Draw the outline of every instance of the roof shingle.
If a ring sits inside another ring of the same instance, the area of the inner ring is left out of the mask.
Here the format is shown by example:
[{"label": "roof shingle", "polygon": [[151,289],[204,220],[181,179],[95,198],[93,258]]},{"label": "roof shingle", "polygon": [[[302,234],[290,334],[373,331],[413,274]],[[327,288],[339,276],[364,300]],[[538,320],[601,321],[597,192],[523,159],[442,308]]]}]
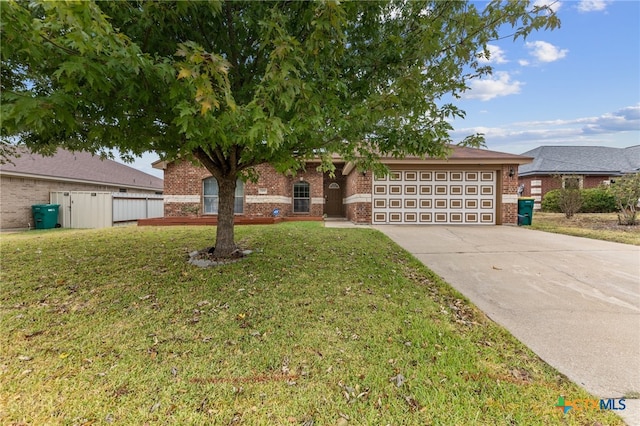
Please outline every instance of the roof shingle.
[{"label": "roof shingle", "polygon": [[20,156],[12,159],[13,164],[9,163],[0,166],[0,173],[5,174],[26,175],[48,179],[59,179],[97,183],[134,188],[159,191],[163,191],[163,180],[112,160],[104,159],[86,152],[72,152],[59,148],[54,156],[44,156],[32,153],[25,149],[20,149]]},{"label": "roof shingle", "polygon": [[614,176],[640,171],[640,144],[626,148],[617,148],[597,146],[542,146],[521,154],[534,158],[533,162],[519,167],[519,176],[559,174],[606,175]]}]

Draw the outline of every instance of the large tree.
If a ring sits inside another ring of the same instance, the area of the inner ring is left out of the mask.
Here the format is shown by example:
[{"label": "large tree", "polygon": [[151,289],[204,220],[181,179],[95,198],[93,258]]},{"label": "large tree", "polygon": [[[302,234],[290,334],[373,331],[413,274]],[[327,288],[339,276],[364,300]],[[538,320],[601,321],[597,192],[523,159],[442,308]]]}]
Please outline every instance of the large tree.
[{"label": "large tree", "polygon": [[[365,168],[375,167],[379,156],[428,155],[434,157],[446,157],[452,118],[465,116],[463,111],[442,99],[456,98],[467,89],[470,80],[491,73],[478,59],[489,55],[488,42],[504,37],[525,37],[533,30],[554,28],[560,24],[550,8],[530,5],[526,0],[474,4],[460,1],[373,1],[181,2],[124,1],[112,2],[62,2],[2,1],[2,142],[18,140],[37,151],[50,154],[57,146],[100,153],[116,148],[127,157],[154,150],[164,159],[196,160],[209,170],[219,183],[219,211],[215,255],[228,256],[234,249],[233,218],[234,194],[237,178],[250,178],[253,166],[268,162],[280,170],[297,170],[309,158],[322,159],[324,167],[330,169],[329,155],[335,152]],[[482,141],[481,135],[471,135],[461,143],[478,146]]]}]

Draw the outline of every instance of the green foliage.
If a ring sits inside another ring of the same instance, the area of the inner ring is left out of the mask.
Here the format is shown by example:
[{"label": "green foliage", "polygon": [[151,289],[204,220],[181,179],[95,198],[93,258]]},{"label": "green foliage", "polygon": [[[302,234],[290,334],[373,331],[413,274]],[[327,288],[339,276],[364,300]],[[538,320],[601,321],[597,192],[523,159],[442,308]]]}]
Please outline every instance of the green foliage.
[{"label": "green foliage", "polygon": [[[606,213],[613,212],[618,210],[615,200],[615,198],[608,188],[602,187],[597,188],[583,189],[579,191],[582,199],[582,204],[578,212],[581,213]],[[561,193],[566,190],[559,189],[555,189],[547,192],[542,199],[541,207],[543,212],[548,212],[557,213],[562,212],[560,205]]]},{"label": "green foliage", "polygon": [[[514,27],[513,39],[527,36],[532,30],[557,28],[560,23],[548,7],[529,7],[527,2],[491,2],[479,11],[475,5],[462,2],[126,2],[42,2],[2,1],[2,94],[2,138],[17,135],[35,150],[53,144],[88,150],[116,147],[125,152],[157,151],[170,160],[177,156],[188,157],[200,149],[223,173],[226,167],[241,170],[266,161],[287,169],[320,152],[336,152],[369,163],[379,155],[445,155],[451,127],[448,119],[465,115],[457,106],[438,102],[446,94],[458,96],[467,89],[469,80],[490,73],[490,68],[479,65],[478,58],[488,54],[487,43],[502,36],[499,32],[504,26]],[[466,142],[477,144],[481,140],[471,136]]]},{"label": "green foliage", "polygon": [[582,197],[583,201],[582,206],[579,212],[582,213],[606,213],[615,212],[617,209],[615,198],[608,188],[609,187],[599,186],[600,187],[581,190]]},{"label": "green foliage", "polygon": [[546,192],[543,197],[541,203],[541,208],[543,212],[560,213],[561,211],[559,205],[560,189],[555,189]]},{"label": "green foliage", "polygon": [[[331,169],[330,154],[337,153],[362,167],[379,169],[379,156],[427,155],[444,158],[449,151],[451,120],[466,115],[459,107],[441,100],[446,97],[458,98],[469,86],[469,81],[492,72],[478,60],[489,55],[488,44],[510,32],[513,39],[525,38],[534,30],[558,28],[560,22],[550,8],[509,1],[477,4],[457,1],[396,1],[382,2],[362,1],[188,2],[64,2],[18,1],[0,2],[2,25],[2,140],[16,137],[36,151],[51,152],[58,146],[95,152],[115,148],[129,156],[155,150],[165,160],[197,158],[221,184],[219,216],[233,224],[233,197],[225,184],[250,173],[253,166],[267,162],[281,171],[296,170],[308,159],[322,157],[324,169]],[[484,142],[481,135],[469,135],[460,144],[478,146]]]},{"label": "green foliage", "polygon": [[618,216],[620,224],[631,225],[636,225],[637,219],[638,204],[640,203],[640,173],[635,173],[618,178],[611,185],[609,190],[615,198],[617,206],[620,212]]}]

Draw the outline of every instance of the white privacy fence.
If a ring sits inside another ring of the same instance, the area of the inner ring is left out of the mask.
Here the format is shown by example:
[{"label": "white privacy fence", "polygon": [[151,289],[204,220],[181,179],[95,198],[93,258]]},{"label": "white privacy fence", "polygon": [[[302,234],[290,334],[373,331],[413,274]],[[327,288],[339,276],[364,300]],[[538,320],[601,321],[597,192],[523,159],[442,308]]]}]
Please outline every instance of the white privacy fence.
[{"label": "white privacy fence", "polygon": [[118,193],[112,193],[113,204],[112,209],[114,223],[118,222],[131,221],[144,218],[149,218],[162,217],[164,214],[164,204],[162,195],[148,194]]},{"label": "white privacy fence", "polygon": [[59,209],[58,222],[63,228],[99,228],[110,227],[116,224],[147,218],[160,217],[164,216],[164,205],[163,196],[158,194],[107,192],[83,191],[67,191],[63,192],[50,192],[50,203],[60,205]]}]

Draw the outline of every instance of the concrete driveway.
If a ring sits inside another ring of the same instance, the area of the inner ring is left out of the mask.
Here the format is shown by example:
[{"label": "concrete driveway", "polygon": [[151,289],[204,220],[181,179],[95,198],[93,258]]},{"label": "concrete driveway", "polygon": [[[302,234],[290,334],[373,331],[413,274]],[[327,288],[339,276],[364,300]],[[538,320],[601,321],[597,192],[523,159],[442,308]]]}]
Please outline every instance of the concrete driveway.
[{"label": "concrete driveway", "polygon": [[[548,363],[590,392],[601,398],[618,398],[631,393],[640,394],[640,247],[548,233],[510,226],[386,226],[374,226],[412,254],[468,298],[491,318],[505,328]],[[627,409],[619,413],[629,425],[640,425],[640,399],[627,402]]]}]

